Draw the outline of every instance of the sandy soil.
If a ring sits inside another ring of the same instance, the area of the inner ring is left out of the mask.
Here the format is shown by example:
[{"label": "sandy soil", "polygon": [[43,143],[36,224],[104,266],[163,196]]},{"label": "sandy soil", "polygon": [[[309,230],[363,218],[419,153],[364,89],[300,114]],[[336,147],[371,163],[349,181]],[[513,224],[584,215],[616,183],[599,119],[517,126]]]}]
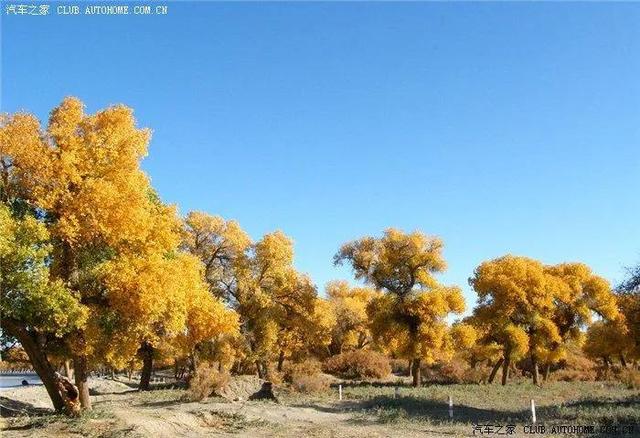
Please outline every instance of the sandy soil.
[{"label": "sandy soil", "polygon": [[[283,437],[287,436],[322,437],[393,437],[424,436],[425,431],[415,430],[399,431],[360,417],[356,419],[349,413],[347,404],[330,403],[297,405],[276,404],[272,402],[226,401],[218,398],[202,402],[184,402],[179,399],[180,391],[160,391],[141,394],[125,384],[105,379],[97,379],[91,382],[95,411],[100,413],[99,417],[86,420],[81,428],[68,421],[46,423],[43,427],[26,426],[17,419],[4,419],[2,438],[47,436],[51,437],[74,436],[133,436],[167,438],[174,437],[229,436],[264,437],[268,436]],[[9,399],[15,402],[39,408],[51,408],[45,389],[39,386],[0,392],[0,405]],[[237,392],[249,392],[248,388],[257,386],[255,381],[237,382]]]}]

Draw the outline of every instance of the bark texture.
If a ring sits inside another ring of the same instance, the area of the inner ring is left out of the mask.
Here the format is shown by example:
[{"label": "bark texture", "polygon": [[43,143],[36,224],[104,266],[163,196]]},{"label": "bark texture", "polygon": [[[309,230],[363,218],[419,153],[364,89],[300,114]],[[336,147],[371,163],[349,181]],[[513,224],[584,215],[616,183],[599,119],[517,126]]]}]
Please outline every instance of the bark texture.
[{"label": "bark texture", "polygon": [[25,350],[35,371],[42,381],[56,411],[61,412],[65,409],[65,404],[57,386],[55,372],[47,357],[42,345],[38,340],[38,336],[23,326],[17,321],[10,318],[2,318],[2,329],[17,339]]},{"label": "bark texture", "polygon": [[151,376],[153,368],[153,347],[148,341],[144,341],[138,351],[143,360],[143,364],[139,386],[139,390],[144,391],[150,390],[150,384]]},{"label": "bark texture", "polygon": [[489,384],[493,383],[494,380],[496,375],[504,361],[504,359],[500,358],[496,363],[492,369],[492,370],[489,376],[488,382]]},{"label": "bark texture", "polygon": [[420,367],[421,363],[421,359],[419,358],[415,358],[413,359],[412,368],[412,378],[413,376],[412,385],[414,387],[419,387],[421,384],[421,371]]}]

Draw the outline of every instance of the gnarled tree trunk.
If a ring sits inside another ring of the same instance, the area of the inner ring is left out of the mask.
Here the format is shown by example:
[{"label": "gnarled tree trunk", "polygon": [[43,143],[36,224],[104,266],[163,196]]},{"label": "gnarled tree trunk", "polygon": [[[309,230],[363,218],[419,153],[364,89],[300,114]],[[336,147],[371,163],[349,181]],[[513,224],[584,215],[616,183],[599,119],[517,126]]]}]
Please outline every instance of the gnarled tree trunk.
[{"label": "gnarled tree trunk", "polygon": [[150,383],[153,366],[153,347],[148,341],[144,341],[138,351],[143,361],[143,365],[140,379],[139,390],[144,391],[150,390]]},{"label": "gnarled tree trunk", "polygon": [[31,364],[43,383],[55,410],[61,412],[65,409],[65,404],[56,383],[55,371],[53,367],[50,363],[41,345],[38,341],[38,336],[28,330],[17,321],[10,318],[2,318],[2,329],[18,340],[29,357]]},{"label": "gnarled tree trunk", "polygon": [[195,374],[198,368],[199,364],[198,351],[194,348],[190,355],[189,362],[189,366],[191,375]]}]

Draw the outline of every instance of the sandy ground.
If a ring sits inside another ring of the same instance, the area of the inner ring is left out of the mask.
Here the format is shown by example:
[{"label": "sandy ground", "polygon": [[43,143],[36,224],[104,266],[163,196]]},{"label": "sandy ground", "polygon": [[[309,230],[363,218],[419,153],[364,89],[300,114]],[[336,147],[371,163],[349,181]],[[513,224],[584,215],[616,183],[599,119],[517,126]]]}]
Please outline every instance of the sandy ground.
[{"label": "sandy ground", "polygon": [[[393,437],[425,436],[425,430],[397,430],[351,414],[346,403],[298,404],[278,404],[271,402],[227,401],[217,398],[202,402],[184,402],[179,399],[179,391],[154,391],[144,394],[139,393],[126,384],[106,379],[94,379],[90,385],[95,411],[100,413],[97,417],[83,421],[82,428],[69,421],[48,422],[44,426],[28,427],[17,419],[3,419],[2,438],[45,436],[49,437],[86,436],[106,437],[131,436],[168,438],[174,437],[231,436],[262,437],[270,436],[281,437],[299,436],[304,437]],[[16,406],[51,409],[44,386],[35,386],[0,392],[0,404],[5,405],[12,403]],[[240,382],[238,392],[249,393],[249,387],[256,387],[256,382]]]}]

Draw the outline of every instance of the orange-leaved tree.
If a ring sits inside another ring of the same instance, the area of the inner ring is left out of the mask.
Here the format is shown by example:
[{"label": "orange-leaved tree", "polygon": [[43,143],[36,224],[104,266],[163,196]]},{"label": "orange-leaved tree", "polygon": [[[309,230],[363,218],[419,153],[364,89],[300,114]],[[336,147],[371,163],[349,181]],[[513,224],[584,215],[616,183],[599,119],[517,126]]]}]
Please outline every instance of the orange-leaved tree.
[{"label": "orange-leaved tree", "polygon": [[[605,280],[593,274],[587,266],[577,263],[554,265],[545,265],[531,258],[509,255],[485,262],[478,266],[469,282],[478,294],[478,301],[471,320],[481,335],[479,342],[488,347],[498,345],[502,348],[502,358],[495,366],[503,365],[502,383],[506,385],[510,364],[528,355],[531,366],[532,378],[535,384],[539,383],[539,365],[542,361],[549,364],[562,358],[567,344],[579,338],[581,329],[590,323],[595,312],[606,318],[616,318],[617,310],[609,286]],[[496,367],[491,374],[495,375]]]},{"label": "orange-leaved tree", "polygon": [[[132,110],[122,105],[114,106],[90,115],[84,112],[83,104],[76,98],[67,98],[51,112],[47,128],[43,130],[35,117],[24,113],[4,117],[1,126],[1,146],[3,201],[21,215],[31,216],[46,228],[49,250],[47,267],[52,284],[60,284],[76,298],[84,314],[89,316],[58,337],[73,359],[80,401],[85,410],[91,407],[87,381],[92,359],[118,363],[138,350],[147,359],[154,344],[161,337],[173,338],[185,330],[191,288],[183,280],[194,275],[201,277],[200,265],[189,261],[180,252],[181,223],[174,207],[164,205],[152,189],[149,180],[139,166],[146,153],[150,135],[149,130],[137,128]],[[17,321],[22,328],[30,327],[27,320]]]},{"label": "orange-leaved tree", "polygon": [[336,322],[331,333],[331,342],[329,346],[330,354],[338,354],[350,349],[360,349],[370,344],[371,340],[371,334],[369,328],[369,319],[367,313],[367,307],[371,300],[380,294],[373,289],[365,287],[351,287],[347,281],[331,281],[326,286],[326,296],[331,307],[331,311],[335,316]]},{"label": "orange-leaved tree", "polygon": [[[397,356],[412,360],[413,386],[419,386],[421,382],[420,367],[423,361],[429,364],[437,360],[445,359],[453,354],[456,335],[466,331],[452,330],[446,319],[452,313],[458,314],[464,311],[464,299],[459,288],[440,285],[433,275],[445,270],[446,264],[442,256],[443,243],[440,239],[429,237],[419,232],[407,233],[394,229],[387,229],[381,237],[366,237],[344,244],[334,258],[336,265],[346,262],[353,268],[356,279],[363,280],[384,294],[371,300],[368,306],[368,314],[371,320],[371,330],[377,343],[392,349]],[[459,341],[464,342],[473,340],[463,336]]]}]

